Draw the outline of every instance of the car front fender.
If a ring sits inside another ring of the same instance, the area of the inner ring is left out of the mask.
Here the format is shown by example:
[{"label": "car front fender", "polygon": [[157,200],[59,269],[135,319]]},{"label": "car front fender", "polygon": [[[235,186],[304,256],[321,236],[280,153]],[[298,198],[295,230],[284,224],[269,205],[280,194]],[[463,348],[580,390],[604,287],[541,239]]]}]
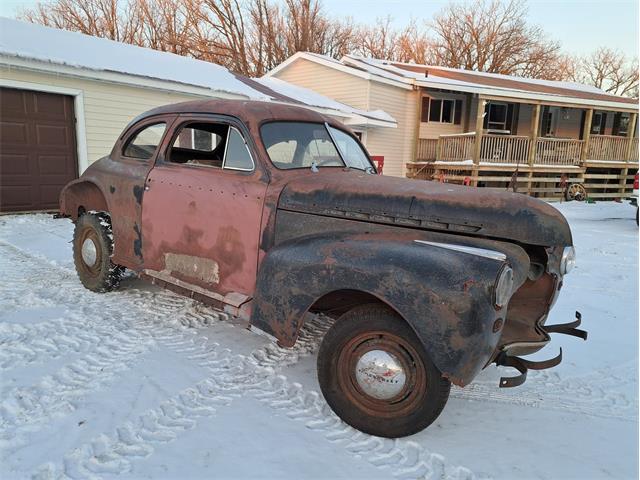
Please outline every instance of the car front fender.
[{"label": "car front fender", "polygon": [[282,345],[291,346],[295,343],[305,314],[318,299],[334,291],[353,290],[372,295],[397,312],[413,329],[425,347],[427,354],[445,376],[458,385],[468,384],[486,364],[494,351],[501,334],[500,328],[504,323],[507,308],[494,308],[493,291],[498,275],[506,262],[514,269],[514,291],[523,283],[529,267],[527,254],[515,245],[495,243],[504,247],[499,252],[504,254],[502,260],[450,248],[446,244],[431,242],[429,235],[418,231],[397,233],[329,233],[288,240],[272,248],[265,257],[259,270],[251,317],[252,324],[277,338]]}]

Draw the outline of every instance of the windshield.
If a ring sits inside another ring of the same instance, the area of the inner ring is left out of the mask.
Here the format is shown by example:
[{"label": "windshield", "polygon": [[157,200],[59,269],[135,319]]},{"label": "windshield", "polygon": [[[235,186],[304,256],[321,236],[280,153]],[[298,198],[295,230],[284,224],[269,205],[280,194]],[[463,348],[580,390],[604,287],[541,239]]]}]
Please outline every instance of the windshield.
[{"label": "windshield", "polygon": [[320,168],[325,167],[348,167],[368,171],[373,171],[366,154],[357,142],[347,133],[324,124],[315,123],[271,122],[264,124],[261,128],[262,141],[273,165],[280,169]]}]

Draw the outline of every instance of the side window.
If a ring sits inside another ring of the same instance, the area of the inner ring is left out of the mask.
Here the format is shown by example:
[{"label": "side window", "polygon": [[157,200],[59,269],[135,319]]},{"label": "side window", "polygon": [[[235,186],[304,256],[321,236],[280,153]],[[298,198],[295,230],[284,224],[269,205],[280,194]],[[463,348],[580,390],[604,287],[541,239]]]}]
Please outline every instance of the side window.
[{"label": "side window", "polygon": [[224,164],[223,168],[247,171],[250,171],[254,169],[253,161],[243,137],[236,128],[230,126],[227,143],[228,143],[226,151]]},{"label": "side window", "polygon": [[243,138],[235,128],[223,123],[199,122],[184,125],[179,131],[167,155],[167,160],[171,163],[183,164],[200,167],[233,169],[240,170],[253,170],[253,162]]},{"label": "side window", "polygon": [[196,127],[186,127],[181,130],[174,145],[179,148],[190,149],[202,152],[211,152],[217,147],[221,140],[221,136],[218,134],[198,128]]},{"label": "side window", "polygon": [[208,167],[213,167],[222,168],[228,125],[213,123],[190,123],[182,127],[175,138],[167,156],[168,162]]},{"label": "side window", "polygon": [[163,136],[166,127],[166,123],[158,123],[146,127],[136,133],[127,143],[123,151],[123,156],[136,159],[147,160],[152,158]]}]

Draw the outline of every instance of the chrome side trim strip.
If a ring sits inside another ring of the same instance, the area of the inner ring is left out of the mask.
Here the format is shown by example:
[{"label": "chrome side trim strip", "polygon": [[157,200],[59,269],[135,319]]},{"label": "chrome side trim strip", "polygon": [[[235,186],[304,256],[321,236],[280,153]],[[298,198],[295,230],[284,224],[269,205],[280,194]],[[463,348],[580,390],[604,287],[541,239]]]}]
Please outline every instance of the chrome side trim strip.
[{"label": "chrome side trim strip", "polygon": [[498,251],[480,248],[454,244],[449,244],[419,240],[414,240],[416,243],[438,247],[478,256],[498,261],[504,261],[508,258],[506,255]]}]

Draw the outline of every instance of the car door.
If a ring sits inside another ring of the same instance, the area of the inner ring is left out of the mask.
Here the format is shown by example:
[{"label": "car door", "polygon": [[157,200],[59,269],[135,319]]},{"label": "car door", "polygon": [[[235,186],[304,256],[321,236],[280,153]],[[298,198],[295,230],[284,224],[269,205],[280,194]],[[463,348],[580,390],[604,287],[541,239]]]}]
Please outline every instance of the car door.
[{"label": "car door", "polygon": [[126,130],[116,143],[111,155],[107,176],[103,183],[109,190],[104,192],[108,197],[113,232],[116,239],[113,259],[116,263],[138,271],[142,265],[142,237],[141,220],[145,181],[149,172],[153,166],[163,138],[175,117],[163,115],[150,117],[137,123]]},{"label": "car door", "polygon": [[253,295],[256,279],[263,203],[268,183],[263,167],[256,160],[255,150],[245,140],[249,134],[239,121],[225,117],[193,115],[179,117],[172,134],[165,141],[162,154],[147,177],[142,213],[144,268],[146,274],[238,307]]}]

